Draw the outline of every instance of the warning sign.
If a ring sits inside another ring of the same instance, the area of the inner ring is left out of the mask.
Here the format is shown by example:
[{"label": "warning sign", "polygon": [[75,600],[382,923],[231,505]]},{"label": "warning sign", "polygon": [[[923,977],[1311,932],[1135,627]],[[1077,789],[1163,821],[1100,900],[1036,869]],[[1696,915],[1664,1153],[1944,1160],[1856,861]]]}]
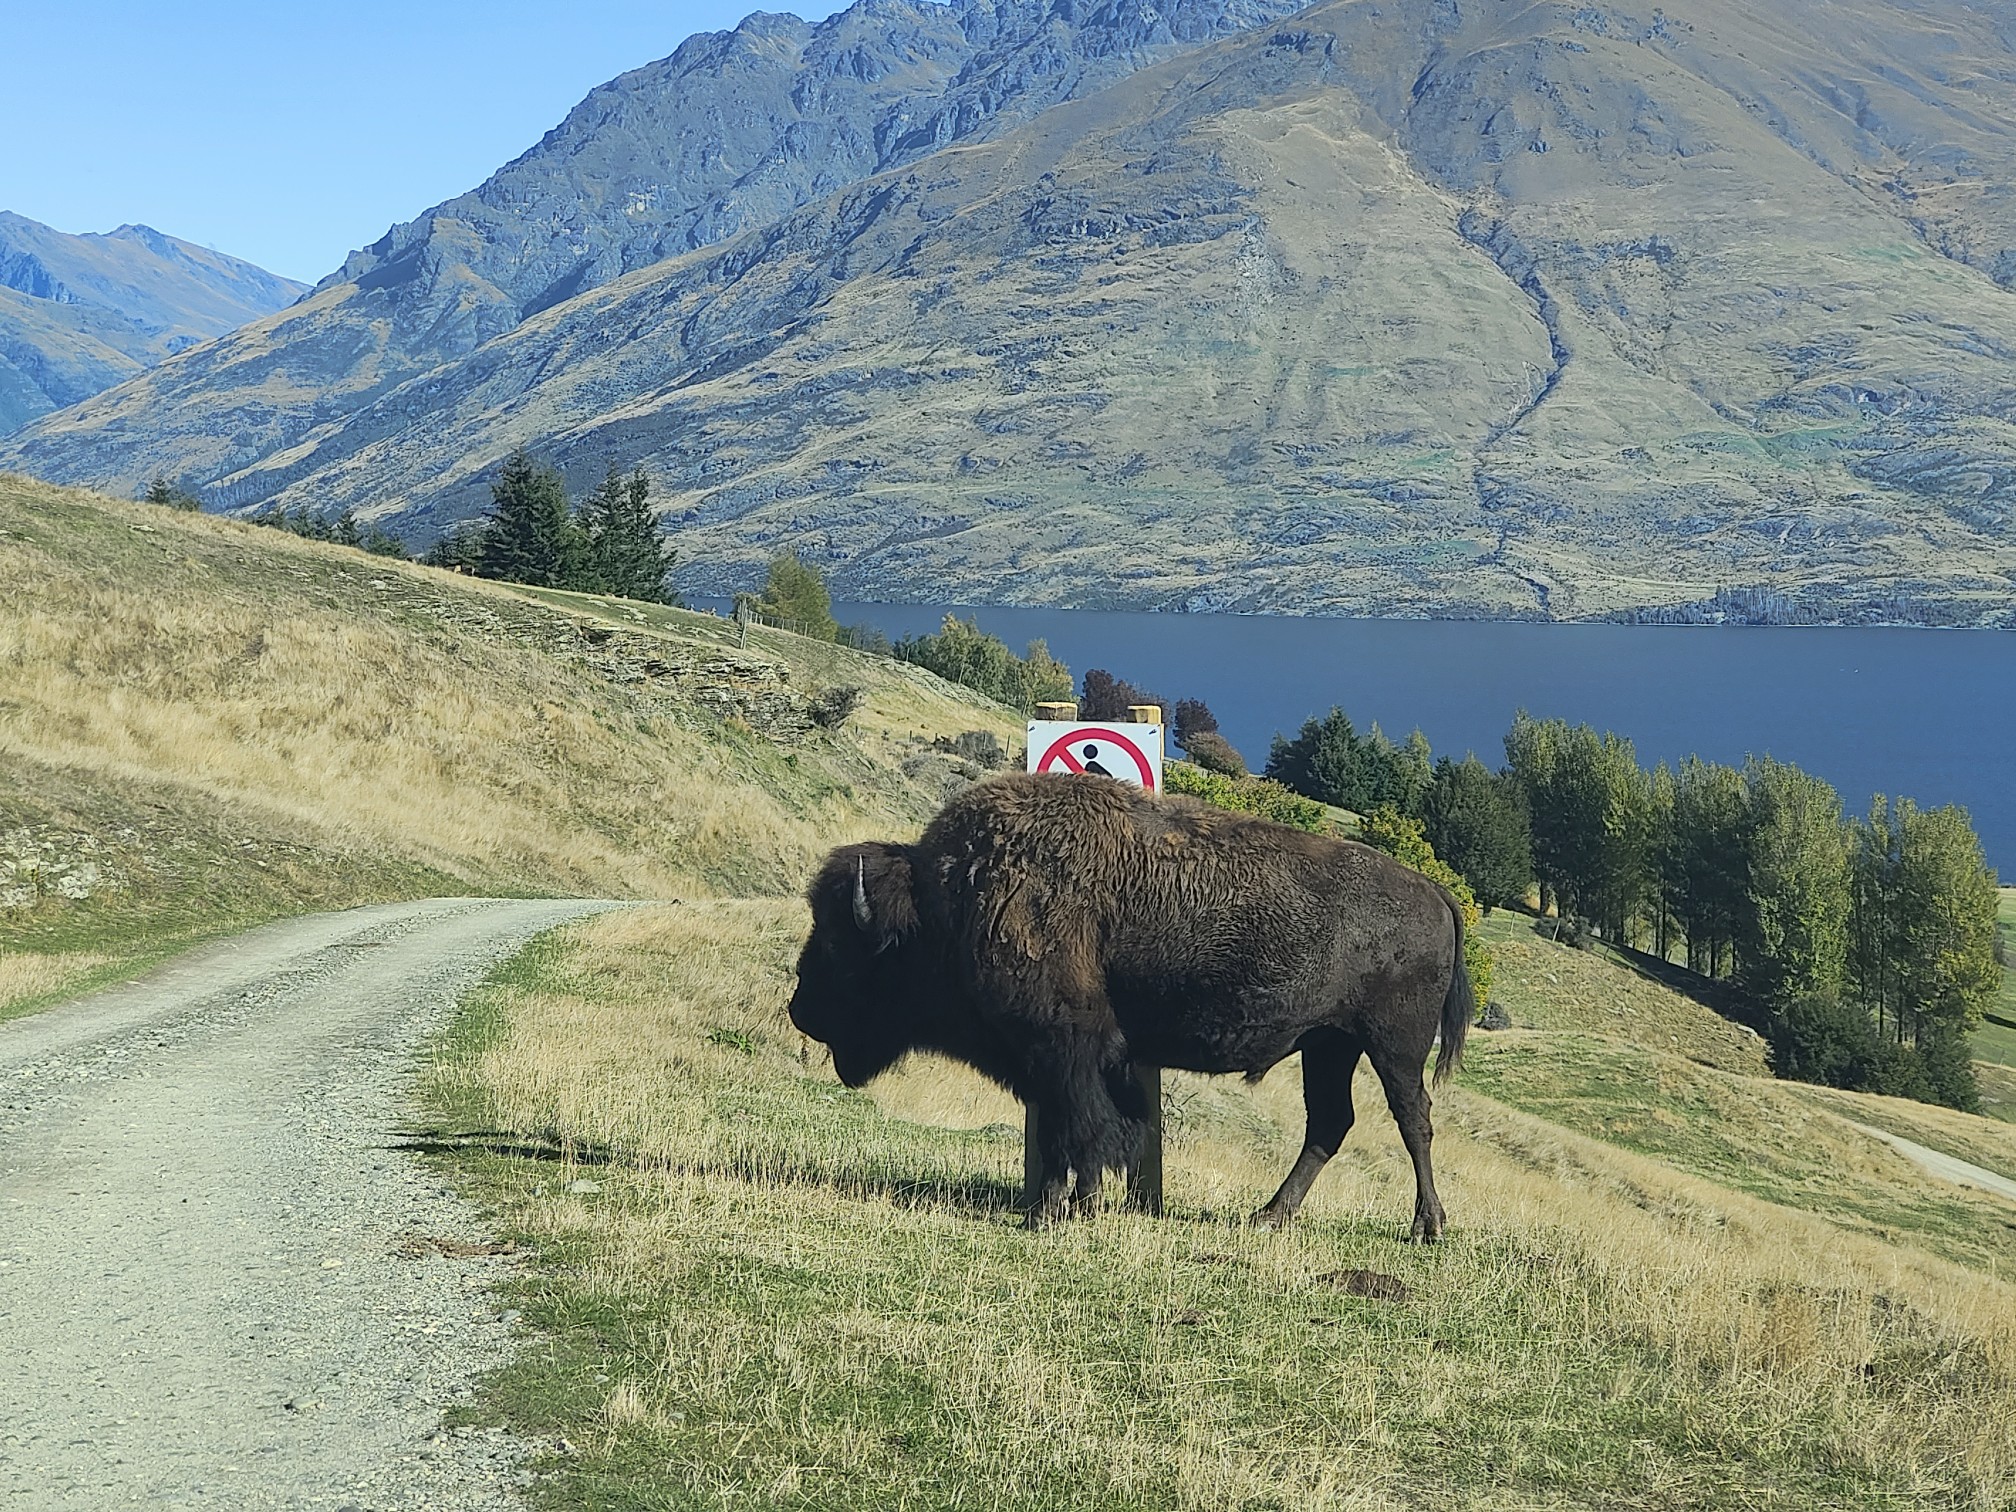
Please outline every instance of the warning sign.
[{"label": "warning sign", "polygon": [[1027,726],[1028,771],[1108,776],[1158,792],[1162,790],[1163,725],[1159,724],[1111,723],[1086,723],[1074,721],[1032,721]]}]

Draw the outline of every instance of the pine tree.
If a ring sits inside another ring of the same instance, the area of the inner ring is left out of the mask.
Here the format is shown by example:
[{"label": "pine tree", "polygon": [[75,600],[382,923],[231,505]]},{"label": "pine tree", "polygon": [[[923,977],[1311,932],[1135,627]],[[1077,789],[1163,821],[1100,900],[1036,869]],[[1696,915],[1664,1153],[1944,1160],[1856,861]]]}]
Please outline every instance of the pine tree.
[{"label": "pine tree", "polygon": [[1403,745],[1394,745],[1375,724],[1367,735],[1360,737],[1342,710],[1334,707],[1324,717],[1308,719],[1293,741],[1276,734],[1265,775],[1317,800],[1362,813],[1387,805],[1408,816],[1418,814],[1421,799],[1432,777],[1431,753],[1426,739],[1416,730]]},{"label": "pine tree", "polygon": [[1532,877],[1530,828],[1518,790],[1509,777],[1493,774],[1473,757],[1457,764],[1444,757],[1433,769],[1433,778],[1421,804],[1424,836],[1435,852],[1465,877],[1484,910],[1512,905],[1522,898]]},{"label": "pine tree", "polygon": [[583,588],[647,602],[676,602],[665,581],[677,558],[649,504],[650,482],[641,466],[627,476],[612,462],[602,482],[582,507],[582,528],[585,539]]},{"label": "pine tree", "polygon": [[157,472],[141,495],[142,501],[185,512],[199,511],[203,506],[199,497],[162,473]]},{"label": "pine tree", "polygon": [[553,468],[535,463],[522,448],[507,460],[498,479],[491,486],[493,503],[484,534],[478,572],[486,577],[546,587],[569,587],[580,580],[582,547],[561,476]]}]

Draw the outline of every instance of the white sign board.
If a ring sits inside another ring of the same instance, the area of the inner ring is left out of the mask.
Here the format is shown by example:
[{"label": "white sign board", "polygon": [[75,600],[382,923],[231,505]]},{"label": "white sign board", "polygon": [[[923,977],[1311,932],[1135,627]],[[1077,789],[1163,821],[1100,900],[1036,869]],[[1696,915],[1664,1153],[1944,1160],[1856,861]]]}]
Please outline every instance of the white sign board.
[{"label": "white sign board", "polygon": [[1137,784],[1154,793],[1162,790],[1164,727],[1160,724],[1071,721],[1031,721],[1027,727],[1027,771],[1101,775]]}]

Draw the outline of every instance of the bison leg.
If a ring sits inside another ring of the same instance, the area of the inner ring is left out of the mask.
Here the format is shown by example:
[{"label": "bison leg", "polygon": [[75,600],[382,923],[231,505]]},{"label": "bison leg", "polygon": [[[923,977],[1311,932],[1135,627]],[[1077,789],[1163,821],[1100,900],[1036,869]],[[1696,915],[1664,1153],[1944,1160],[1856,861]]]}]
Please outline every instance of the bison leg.
[{"label": "bison leg", "polygon": [[1071,1164],[1061,1111],[1053,1104],[1038,1107],[1035,1128],[1037,1149],[1042,1175],[1025,1218],[1026,1227],[1033,1229],[1047,1227],[1070,1215]]},{"label": "bison leg", "polygon": [[1140,1134],[1140,1121],[1133,1108],[1116,1100],[1100,1042],[1069,1043],[1055,1062],[1030,1067],[1025,1100],[1037,1108],[1038,1149],[1043,1169],[1041,1188],[1026,1218],[1031,1228],[1046,1226],[1072,1214],[1088,1217],[1098,1213],[1104,1170],[1124,1165]]},{"label": "bison leg", "polygon": [[1305,1142],[1297,1160],[1276,1195],[1252,1217],[1254,1223],[1279,1229],[1292,1221],[1318,1175],[1340,1147],[1353,1124],[1352,1080],[1363,1050],[1357,1042],[1331,1032],[1302,1046],[1301,1057],[1304,1097],[1307,1120]]},{"label": "bison leg", "polygon": [[1387,1101],[1413,1165],[1417,1184],[1417,1204],[1409,1238],[1418,1242],[1431,1242],[1441,1237],[1446,1217],[1435,1188],[1431,1156],[1433,1133],[1430,1115],[1431,1099],[1422,1079],[1422,1056],[1396,1062],[1375,1051],[1371,1059],[1386,1093]]}]

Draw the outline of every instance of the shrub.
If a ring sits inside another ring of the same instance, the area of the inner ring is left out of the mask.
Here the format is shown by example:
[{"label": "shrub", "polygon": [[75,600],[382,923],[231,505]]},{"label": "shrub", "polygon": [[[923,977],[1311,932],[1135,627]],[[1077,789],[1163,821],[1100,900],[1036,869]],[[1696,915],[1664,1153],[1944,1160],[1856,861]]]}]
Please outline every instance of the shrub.
[{"label": "shrub", "polygon": [[809,712],[815,724],[823,728],[838,728],[858,709],[864,697],[864,690],[856,685],[829,687],[810,700]]},{"label": "shrub", "polygon": [[1192,734],[1184,748],[1191,763],[1208,770],[1233,778],[1242,778],[1248,776],[1248,769],[1241,755],[1222,734],[1213,730]]},{"label": "shrub", "polygon": [[1030,641],[1025,656],[1018,658],[1001,640],[980,630],[976,619],[964,621],[948,613],[938,634],[902,638],[892,650],[896,659],[923,667],[945,679],[971,688],[1027,715],[1038,702],[1070,700],[1074,688],[1069,668],[1051,656],[1043,640]]},{"label": "shrub", "polygon": [[998,736],[991,731],[964,731],[953,740],[952,749],[960,757],[988,770],[998,770],[1008,766],[1008,753]]},{"label": "shrub", "polygon": [[1331,827],[1324,807],[1276,782],[1248,776],[1233,777],[1187,762],[1174,761],[1164,764],[1164,784],[1167,791],[1187,795],[1228,810],[1253,815],[1314,833],[1324,833]]}]

